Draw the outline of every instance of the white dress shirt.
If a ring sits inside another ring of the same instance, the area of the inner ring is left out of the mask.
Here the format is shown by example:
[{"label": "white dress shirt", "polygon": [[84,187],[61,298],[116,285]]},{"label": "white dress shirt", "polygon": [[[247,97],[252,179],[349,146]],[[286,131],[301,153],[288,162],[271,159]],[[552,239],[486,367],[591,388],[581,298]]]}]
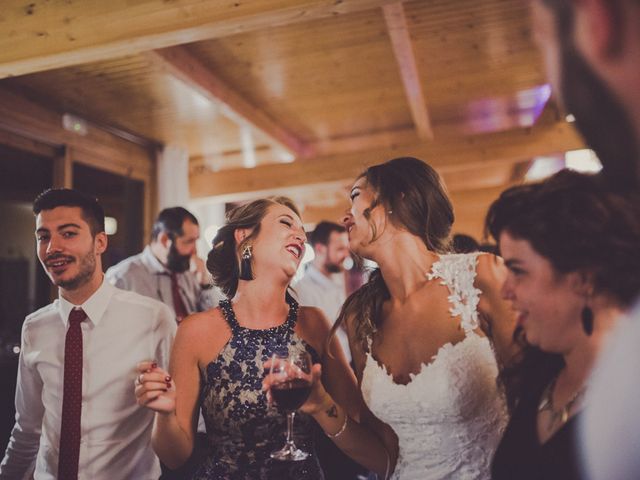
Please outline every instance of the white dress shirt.
[{"label": "white dress shirt", "polygon": [[[128,258],[109,268],[105,275],[107,281],[119,288],[135,292],[142,295],[159,300],[175,311],[172,292],[170,271],[162,264],[147,245],[141,253]],[[176,276],[179,292],[189,314],[217,307],[218,303],[225,297],[217,287],[203,289],[197,279],[195,274],[190,271],[175,274]],[[206,432],[206,424],[201,413],[198,422],[198,432]]]},{"label": "white dress shirt", "polygon": [[[79,463],[79,480],[156,479],[160,476],[159,462],[151,447],[151,435],[154,413],[137,405],[134,393],[134,381],[137,375],[136,366],[141,361],[154,360],[163,368],[167,368],[170,350],[176,329],[173,313],[165,304],[134,293],[123,291],[103,281],[102,285],[81,307],[89,317],[81,324],[83,339],[83,358],[81,439]],[[16,393],[16,422],[0,470],[0,479],[21,479],[36,458],[34,478],[38,480],[56,479],[57,474],[63,391],[64,352],[69,313],[74,306],[60,296],[56,301],[28,316],[23,324]]]},{"label": "white dress shirt", "polygon": [[[298,298],[300,305],[318,307],[325,315],[333,325],[336,321],[341,308],[346,299],[346,289],[341,277],[337,274],[327,277],[313,265],[309,264],[303,278],[292,287]],[[348,362],[352,362],[347,333],[343,328],[339,328],[336,332],[336,336],[344,352]]]}]

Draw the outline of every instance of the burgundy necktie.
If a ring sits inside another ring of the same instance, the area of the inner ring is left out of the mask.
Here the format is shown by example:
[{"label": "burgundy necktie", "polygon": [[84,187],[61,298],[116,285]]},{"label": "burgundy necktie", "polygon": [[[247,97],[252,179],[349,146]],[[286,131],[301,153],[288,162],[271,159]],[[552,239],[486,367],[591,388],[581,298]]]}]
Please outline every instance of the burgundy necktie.
[{"label": "burgundy necktie", "polygon": [[178,285],[177,279],[177,275],[174,271],[171,274],[171,283],[172,295],[175,313],[176,314],[177,322],[180,323],[188,314],[186,307],[181,297]]},{"label": "burgundy necktie", "polygon": [[83,362],[83,344],[81,322],[87,318],[84,310],[75,308],[70,311],[68,328],[65,341],[63,398],[58,465],[58,480],[77,480],[78,472],[81,432],[82,384]]}]

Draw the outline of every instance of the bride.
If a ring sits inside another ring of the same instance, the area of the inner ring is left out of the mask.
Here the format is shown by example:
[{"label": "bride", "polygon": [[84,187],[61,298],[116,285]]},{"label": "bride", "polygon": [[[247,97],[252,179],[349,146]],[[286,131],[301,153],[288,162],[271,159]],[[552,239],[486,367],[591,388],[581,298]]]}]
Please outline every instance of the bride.
[{"label": "bride", "polygon": [[515,349],[512,339],[514,324],[512,312],[499,293],[506,271],[498,258],[488,254],[446,254],[447,241],[454,218],[452,207],[436,172],[424,162],[414,158],[398,158],[369,168],[356,180],[351,192],[352,207],[345,219],[352,251],[362,257],[375,261],[378,266],[367,283],[347,300],[335,329],[342,321],[346,324],[358,379],[367,407],[358,420],[379,435],[389,452],[392,478],[400,480],[490,479],[490,462],[507,420],[506,400],[497,382],[499,365],[509,361]]}]

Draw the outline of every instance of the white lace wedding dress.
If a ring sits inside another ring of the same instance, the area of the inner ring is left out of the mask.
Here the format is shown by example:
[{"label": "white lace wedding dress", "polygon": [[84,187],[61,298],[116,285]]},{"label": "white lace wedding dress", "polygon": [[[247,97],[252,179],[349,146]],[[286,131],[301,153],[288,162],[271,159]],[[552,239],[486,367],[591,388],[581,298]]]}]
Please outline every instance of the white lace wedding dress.
[{"label": "white lace wedding dress", "polygon": [[391,426],[399,438],[399,457],[392,479],[403,480],[424,480],[455,479],[474,480],[489,479],[491,460],[507,421],[506,404],[496,385],[498,370],[493,351],[488,340],[473,332],[478,326],[477,308],[480,292],[474,285],[478,254],[452,254],[441,256],[428,275],[429,279],[437,278],[449,288],[452,321],[459,321],[466,334],[465,339],[453,345],[449,343],[441,347],[430,363],[424,364],[418,374],[412,374],[410,384],[395,384],[392,377],[371,355],[371,338],[362,380],[363,396],[370,409],[377,417]]}]

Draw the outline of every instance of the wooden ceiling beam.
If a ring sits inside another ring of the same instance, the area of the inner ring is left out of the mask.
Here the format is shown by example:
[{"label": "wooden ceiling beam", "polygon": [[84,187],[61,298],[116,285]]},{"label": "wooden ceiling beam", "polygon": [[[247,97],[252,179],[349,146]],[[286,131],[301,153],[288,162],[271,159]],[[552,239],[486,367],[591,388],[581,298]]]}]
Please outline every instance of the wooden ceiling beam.
[{"label": "wooden ceiling beam", "polygon": [[[502,185],[488,188],[471,189],[463,192],[450,192],[450,197],[452,201],[456,218],[453,229],[454,232],[466,232],[471,234],[479,241],[482,237],[482,227],[489,205],[506,189],[513,185],[513,182]],[[325,220],[339,223],[350,206],[345,191],[344,200],[334,205],[328,206],[318,206],[311,204],[303,207],[301,213],[304,225],[316,224],[321,221]]]},{"label": "wooden ceiling beam", "polygon": [[489,164],[483,168],[476,166],[470,169],[455,171],[443,172],[442,178],[447,189],[450,192],[474,190],[504,185],[510,182],[516,182],[523,179],[514,179],[512,173],[515,167],[525,164],[529,166],[530,160],[502,165]]},{"label": "wooden ceiling beam", "polygon": [[419,137],[431,140],[434,136],[419,75],[415,56],[402,1],[383,6],[383,12],[394,54],[397,62],[413,120]]},{"label": "wooden ceiling beam", "polygon": [[0,145],[7,146],[19,150],[25,151],[35,155],[46,157],[53,158],[59,154],[61,148],[57,148],[49,144],[43,143],[2,129],[0,129]]},{"label": "wooden ceiling beam", "polygon": [[484,241],[483,234],[485,217],[489,207],[500,195],[503,191],[516,184],[508,182],[500,186],[456,192],[450,192],[450,198],[454,208],[455,219],[451,233],[465,233],[470,235],[480,242]]},{"label": "wooden ceiling beam", "polygon": [[116,0],[106,2],[102,0],[27,2],[23,0],[3,0],[0,18],[0,78],[127,56],[145,51],[278,26],[381,7],[393,0],[247,0],[234,2],[215,0],[146,0],[142,1]]},{"label": "wooden ceiling beam", "polygon": [[339,204],[331,206],[319,206],[309,205],[303,208],[301,212],[302,219],[305,224],[316,224],[322,221],[328,221],[336,223],[340,223],[345,215],[350,206],[346,199],[346,193],[345,196],[345,201]]},{"label": "wooden ceiling beam", "polygon": [[486,208],[495,200],[499,197],[502,192],[515,184],[513,183],[508,183],[503,185],[492,187],[469,190],[465,191],[451,192],[450,197],[455,209],[472,208]]},{"label": "wooden ceiling beam", "polygon": [[414,128],[406,128],[402,129],[370,133],[360,135],[328,139],[319,141],[309,144],[309,150],[316,156],[320,156],[355,152],[368,150],[376,148],[391,148],[416,143],[419,139]]},{"label": "wooden ceiling beam", "polygon": [[85,135],[79,135],[63,128],[63,114],[46,108],[5,88],[0,87],[0,131],[55,148],[70,147],[74,161],[93,166],[100,169],[137,179],[146,180],[152,176],[154,167],[153,153],[139,145],[118,137],[87,122],[87,131]]},{"label": "wooden ceiling beam", "polygon": [[[319,156],[358,152],[381,148],[397,148],[401,146],[414,144],[419,140],[413,127],[398,130],[378,132],[360,135],[328,139],[306,144],[305,153],[312,156],[300,157],[299,160],[310,160]],[[195,173],[207,168],[214,170],[229,168],[228,165],[242,165],[242,154],[240,150],[207,154],[190,157],[190,169]],[[276,163],[284,161],[281,157],[283,154],[265,145],[256,148],[255,152],[258,164],[265,163]]]},{"label": "wooden ceiling beam", "polygon": [[177,78],[207,98],[223,105],[222,111],[238,124],[247,123],[267,136],[277,143],[297,156],[304,156],[308,153],[305,144],[298,138],[271,118],[263,111],[253,105],[220,78],[197,58],[184,45],[157,50],[153,50],[145,54],[164,71]]},{"label": "wooden ceiling beam", "polygon": [[261,195],[287,192],[293,188],[301,188],[313,184],[338,184],[353,180],[365,167],[399,156],[413,156],[427,161],[442,173],[495,164],[502,165],[518,162],[535,157],[585,147],[584,142],[571,125],[564,122],[479,136],[475,136],[390,148],[376,149],[353,153],[323,156],[307,161],[261,166],[251,169],[240,169],[190,175],[190,192],[192,198],[205,197],[216,197],[214,201],[227,201],[254,198]]}]

